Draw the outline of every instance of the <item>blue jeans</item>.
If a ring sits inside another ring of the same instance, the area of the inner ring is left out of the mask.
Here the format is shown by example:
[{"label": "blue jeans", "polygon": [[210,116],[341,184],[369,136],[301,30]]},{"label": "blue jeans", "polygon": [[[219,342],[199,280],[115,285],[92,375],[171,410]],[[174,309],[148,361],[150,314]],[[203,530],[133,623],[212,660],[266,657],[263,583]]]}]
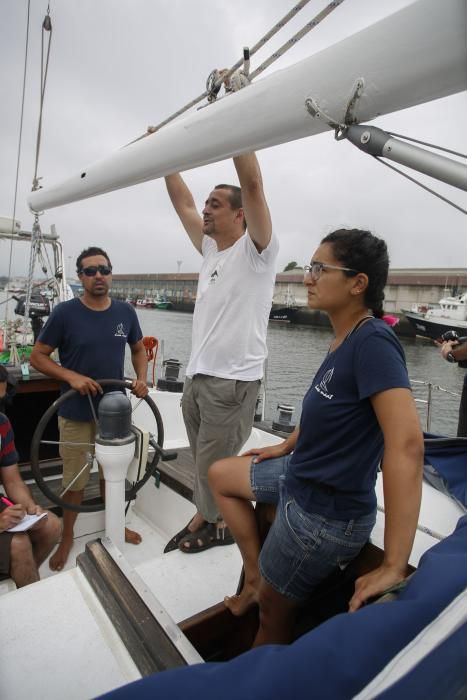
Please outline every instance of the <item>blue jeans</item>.
[{"label": "blue jeans", "polygon": [[343,568],[356,557],[368,540],[375,523],[376,512],[349,520],[340,520],[330,519],[322,515],[305,512],[287,491],[285,478],[290,456],[267,460],[258,464],[252,463],[250,476],[252,489],[258,502],[276,503],[277,507],[275,519],[268,534],[260,554],[259,567],[262,577],[279,593],[295,601],[304,601],[316,586],[326,578],[337,568]]}]

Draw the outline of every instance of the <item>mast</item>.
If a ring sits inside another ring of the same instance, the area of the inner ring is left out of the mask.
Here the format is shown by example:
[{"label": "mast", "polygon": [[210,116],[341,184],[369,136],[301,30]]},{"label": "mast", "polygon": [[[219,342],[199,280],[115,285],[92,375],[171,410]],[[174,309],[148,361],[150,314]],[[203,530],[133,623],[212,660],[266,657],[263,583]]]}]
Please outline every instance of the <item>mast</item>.
[{"label": "mast", "polygon": [[27,201],[34,211],[41,211],[224,159],[251,150],[258,150],[320,133],[330,128],[322,120],[312,118],[304,103],[311,98],[335,120],[342,122],[358,81],[363,81],[363,87],[353,112],[356,122],[367,122],[382,115],[453,94],[467,89],[467,44],[466,37],[467,5],[465,0],[419,0],[411,5],[342,41],[290,67],[268,76],[198,111],[169,124],[159,131],[120,149],[108,157],[82,170],[64,182],[32,193]]}]

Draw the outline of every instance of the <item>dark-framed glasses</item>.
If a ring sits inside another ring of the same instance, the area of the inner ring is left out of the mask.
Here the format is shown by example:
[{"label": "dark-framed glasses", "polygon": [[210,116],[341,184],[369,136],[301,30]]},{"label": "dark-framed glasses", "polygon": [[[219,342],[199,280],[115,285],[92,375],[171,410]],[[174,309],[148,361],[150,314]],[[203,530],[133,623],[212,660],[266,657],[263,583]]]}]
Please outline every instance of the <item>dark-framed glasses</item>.
[{"label": "dark-framed glasses", "polygon": [[84,274],[89,277],[97,276],[96,275],[98,271],[102,276],[107,276],[111,274],[112,270],[111,266],[103,265],[99,265],[95,266],[90,266],[83,268],[79,269],[79,274],[83,273]]},{"label": "dark-framed glasses", "polygon": [[354,275],[358,274],[357,270],[345,267],[326,264],[316,261],[312,261],[310,265],[305,265],[303,269],[305,278],[308,274],[315,280],[319,279],[323,270],[338,270],[348,272]]}]

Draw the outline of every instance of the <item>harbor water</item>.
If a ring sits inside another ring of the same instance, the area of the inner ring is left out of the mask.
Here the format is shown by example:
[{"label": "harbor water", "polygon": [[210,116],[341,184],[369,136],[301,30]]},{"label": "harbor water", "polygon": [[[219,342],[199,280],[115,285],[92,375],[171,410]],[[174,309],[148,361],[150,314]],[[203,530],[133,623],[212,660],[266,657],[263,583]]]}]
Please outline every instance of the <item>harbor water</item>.
[{"label": "harbor water", "polygon": [[[269,353],[267,365],[265,413],[265,420],[269,422],[276,418],[278,403],[287,403],[296,407],[292,419],[298,423],[302,399],[327,351],[332,337],[332,330],[307,326],[269,323],[267,344]],[[432,342],[421,338],[412,339],[401,338],[423,428],[426,429],[427,413],[428,383],[432,383],[431,422],[431,432],[441,435],[456,435],[458,408],[465,370],[443,360],[439,351]],[[144,335],[157,337],[164,350],[159,349],[156,367],[156,379],[162,376],[161,360],[173,358],[182,362],[181,376],[183,380],[189,356],[191,344],[192,314],[152,309],[139,309],[137,312]],[[131,373],[131,362],[127,368]]]}]

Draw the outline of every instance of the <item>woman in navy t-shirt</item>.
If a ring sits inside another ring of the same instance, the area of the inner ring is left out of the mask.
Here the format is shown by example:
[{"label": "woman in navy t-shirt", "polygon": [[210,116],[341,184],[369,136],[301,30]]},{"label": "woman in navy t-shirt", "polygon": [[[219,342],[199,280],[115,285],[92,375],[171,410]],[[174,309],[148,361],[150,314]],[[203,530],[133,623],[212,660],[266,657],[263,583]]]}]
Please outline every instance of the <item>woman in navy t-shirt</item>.
[{"label": "woman in navy t-shirt", "polygon": [[[351,611],[405,577],[416,528],[420,504],[423,455],[423,438],[411,390],[403,351],[393,331],[381,320],[389,263],[386,243],[367,231],[337,230],[324,238],[305,269],[304,282],[308,291],[308,307],[327,311],[335,334],[328,352],[304,398],[300,426],[287,440],[276,446],[251,450],[244,456],[223,460],[210,467],[209,481],[220,510],[241,551],[245,569],[245,583],[240,595],[225,598],[226,607],[239,616],[255,603],[260,605],[260,626],[254,645],[289,642],[296,611],[317,584],[354,558],[368,540],[376,518],[375,484],[378,467],[384,461],[383,478],[385,502],[384,560],[379,567],[358,579],[349,607]],[[277,505],[274,521],[262,550],[251,500]]]}]

